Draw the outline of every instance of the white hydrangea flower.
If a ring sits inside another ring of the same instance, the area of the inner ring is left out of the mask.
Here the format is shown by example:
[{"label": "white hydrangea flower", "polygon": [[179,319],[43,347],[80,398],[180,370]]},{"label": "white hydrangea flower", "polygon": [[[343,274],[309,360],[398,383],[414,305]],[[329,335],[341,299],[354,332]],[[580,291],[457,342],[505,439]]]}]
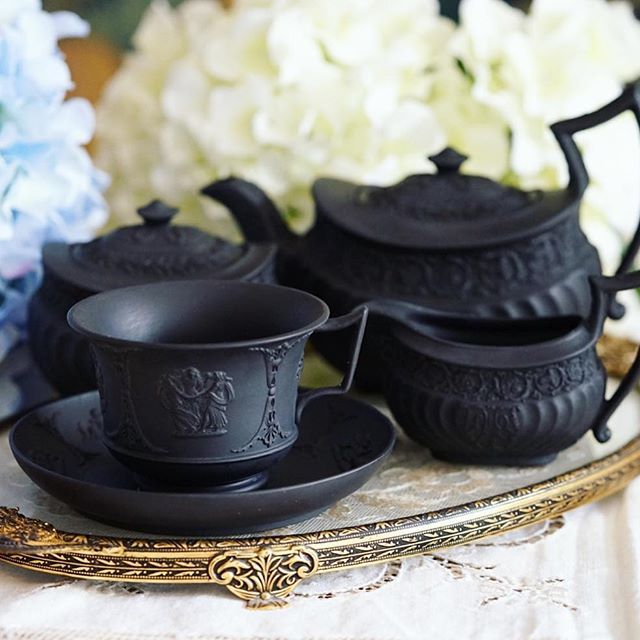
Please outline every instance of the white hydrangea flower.
[{"label": "white hydrangea flower", "polygon": [[464,0],[461,9],[461,25],[451,43],[451,50],[472,77],[471,95],[474,99],[498,112],[509,126],[513,136],[512,167],[516,174],[528,178],[540,173],[551,164],[565,178],[560,168],[562,158],[548,129],[550,123],[593,110],[615,97],[624,83],[640,74],[640,28],[628,4],[616,2],[609,4],[601,0],[534,0],[528,16],[498,0]]},{"label": "white hydrangea flower", "polygon": [[105,93],[98,113],[99,163],[114,177],[109,196],[115,214],[129,219],[141,202],[158,195],[177,205],[202,222],[202,212],[215,216],[220,214],[215,205],[196,196],[198,189],[210,180],[235,174],[260,183],[301,228],[311,222],[310,185],[317,176],[326,175],[391,184],[408,174],[430,168],[425,156],[441,150],[446,138],[431,106],[432,76],[454,26],[439,16],[437,0],[354,0],[340,4],[332,0],[238,0],[229,12],[211,0],[188,0],[173,10],[162,0],[156,0],[145,16],[135,39],[135,48]]},{"label": "white hydrangea flower", "polygon": [[69,241],[86,240],[107,219],[106,206],[101,194],[107,183],[106,176],[95,169],[83,145],[91,139],[94,127],[94,113],[88,102],[80,99],[65,100],[65,94],[72,84],[68,68],[57,46],[58,39],[67,36],[79,37],[87,35],[88,25],[72,13],[49,14],[41,10],[41,2],[34,0],[3,0],[0,10],[0,360],[21,334],[27,297],[38,284],[40,251],[44,242],[56,240]]},{"label": "white hydrangea flower", "polygon": [[[548,126],[554,122],[592,111],[616,97],[625,83],[640,76],[640,25],[627,2],[606,2],[602,0],[534,0],[528,15],[498,0],[462,0],[460,26],[450,43],[450,50],[465,72],[465,100],[484,106],[495,119],[495,140],[508,136],[507,170],[502,177],[524,188],[556,188],[566,184],[568,177],[566,162]],[[584,227],[600,251],[607,271],[616,267],[626,241],[635,228],[640,208],[640,143],[637,126],[631,114],[625,114],[614,121],[577,136],[592,182],[585,196],[583,211]],[[450,115],[447,130],[465,129],[466,113],[457,117]],[[476,166],[481,172],[495,177],[495,168],[487,161],[486,169]]]}]

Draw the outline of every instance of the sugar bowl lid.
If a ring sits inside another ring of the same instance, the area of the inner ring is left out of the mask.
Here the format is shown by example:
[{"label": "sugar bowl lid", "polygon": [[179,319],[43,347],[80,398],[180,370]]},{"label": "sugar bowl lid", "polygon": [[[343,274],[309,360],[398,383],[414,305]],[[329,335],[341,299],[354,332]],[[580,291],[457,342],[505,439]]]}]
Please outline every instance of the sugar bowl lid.
[{"label": "sugar bowl lid", "polygon": [[438,170],[437,174],[423,174],[413,175],[390,187],[360,186],[336,179],[321,179],[313,186],[318,213],[346,231],[360,237],[389,245],[410,248],[441,249],[468,248],[493,245],[516,240],[538,232],[556,221],[559,214],[570,209],[577,196],[572,191],[524,191],[495,182],[485,177],[462,174],[459,170],[467,157],[449,148],[430,158]]},{"label": "sugar bowl lid", "polygon": [[248,280],[256,277],[273,261],[277,248],[272,244],[252,244],[236,245],[191,226],[169,224],[178,210],[156,200],[137,210],[144,223],[138,225],[123,227],[89,242],[72,244],[50,243],[43,248],[43,262],[45,269],[64,281],[91,292],[96,292],[160,280],[173,280],[211,278]]}]

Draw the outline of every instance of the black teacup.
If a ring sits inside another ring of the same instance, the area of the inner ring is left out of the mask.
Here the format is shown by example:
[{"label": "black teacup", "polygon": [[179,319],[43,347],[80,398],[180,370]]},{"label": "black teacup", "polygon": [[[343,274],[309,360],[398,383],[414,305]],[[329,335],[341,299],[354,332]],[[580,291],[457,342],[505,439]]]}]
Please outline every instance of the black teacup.
[{"label": "black teacup", "polygon": [[[142,484],[183,489],[242,490],[256,488],[265,482],[267,469],[289,452],[297,437],[297,421],[304,406],[313,396],[346,392],[351,384],[368,315],[365,308],[329,321],[329,309],[322,300],[299,290],[270,285],[201,280],[150,284],[109,291],[80,301],[67,314],[71,328],[87,337],[92,345],[104,421],[104,442],[116,458],[139,474]],[[357,324],[346,376],[341,386],[299,392],[298,387],[306,341],[313,332],[340,329]]]}]

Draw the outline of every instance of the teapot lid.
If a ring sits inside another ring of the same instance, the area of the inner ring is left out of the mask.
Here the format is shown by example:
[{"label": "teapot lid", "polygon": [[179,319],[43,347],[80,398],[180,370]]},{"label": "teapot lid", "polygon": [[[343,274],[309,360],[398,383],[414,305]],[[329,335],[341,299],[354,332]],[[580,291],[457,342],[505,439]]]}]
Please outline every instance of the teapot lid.
[{"label": "teapot lid", "polygon": [[405,248],[446,249],[489,246],[519,239],[540,231],[558,221],[558,216],[569,208],[580,195],[568,190],[550,192],[521,190],[501,184],[484,177],[461,174],[459,170],[466,157],[449,148],[429,158],[437,167],[439,173],[413,175],[390,187],[359,186],[343,181],[331,179],[319,179],[313,187],[319,215],[329,219],[344,230],[366,239]]},{"label": "teapot lid", "polygon": [[153,281],[209,278],[232,279],[251,279],[261,272],[274,258],[276,250],[275,245],[236,245],[191,226],[169,224],[178,210],[156,200],[137,210],[144,223],[138,225],[123,227],[86,243],[67,244],[52,243],[45,246],[43,252],[43,265],[62,280],[92,292],[96,292]]}]

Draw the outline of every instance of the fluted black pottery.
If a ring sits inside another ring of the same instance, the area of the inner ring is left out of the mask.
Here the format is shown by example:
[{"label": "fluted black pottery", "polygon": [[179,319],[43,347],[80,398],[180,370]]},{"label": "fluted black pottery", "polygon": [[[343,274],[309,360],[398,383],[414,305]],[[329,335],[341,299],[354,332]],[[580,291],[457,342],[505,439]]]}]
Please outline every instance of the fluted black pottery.
[{"label": "fluted black pottery", "polygon": [[[102,293],[77,303],[69,312],[69,325],[92,344],[104,423],[103,440],[114,456],[140,476],[142,484],[160,488],[227,490],[248,490],[262,485],[266,480],[266,470],[285,455],[295,443],[300,412],[312,397],[346,392],[351,384],[367,318],[367,309],[359,309],[346,316],[329,320],[329,309],[323,301],[305,292],[271,285],[203,280],[149,284]],[[347,375],[340,387],[298,391],[298,382],[302,370],[304,346],[312,332],[340,329],[357,324],[351,348]]]},{"label": "fluted black pottery", "polygon": [[[431,158],[438,175],[414,175],[391,187],[361,186],[334,179],[318,179],[313,188],[318,220],[306,238],[291,236],[272,202],[255,185],[234,178],[212,183],[202,192],[228,206],[248,239],[279,243],[278,276],[281,283],[303,289],[325,299],[335,313],[344,313],[370,298],[385,297],[410,301],[455,314],[494,318],[524,318],[563,315],[588,315],[591,303],[588,275],[602,273],[598,253],[580,229],[579,214],[582,198],[590,179],[572,135],[611,119],[628,109],[640,120],[639,84],[627,87],[619,98],[594,113],[551,126],[569,166],[570,181],[566,189],[547,192],[518,190],[478,176],[464,175],[458,171],[466,158],[450,148]],[[359,384],[373,389],[379,385],[376,331],[369,330],[358,375]],[[320,336],[313,342],[333,364],[339,366],[344,347],[338,339]],[[640,245],[640,227],[621,261],[618,274],[629,270]],[[619,304],[611,304],[611,317],[619,317],[624,311]]]},{"label": "fluted black pottery", "polygon": [[611,436],[606,422],[640,377],[639,355],[610,400],[605,400],[606,373],[596,353],[596,347],[611,300],[617,291],[640,287],[640,271],[612,278],[591,277],[594,303],[589,317],[570,316],[533,320],[473,320],[445,316],[408,303],[380,300],[368,303],[371,312],[393,319],[382,342],[381,356],[383,365],[385,396],[394,416],[410,437],[429,448],[435,457],[452,462],[511,465],[534,465],[547,463],[591,429],[598,441],[604,442]]}]

